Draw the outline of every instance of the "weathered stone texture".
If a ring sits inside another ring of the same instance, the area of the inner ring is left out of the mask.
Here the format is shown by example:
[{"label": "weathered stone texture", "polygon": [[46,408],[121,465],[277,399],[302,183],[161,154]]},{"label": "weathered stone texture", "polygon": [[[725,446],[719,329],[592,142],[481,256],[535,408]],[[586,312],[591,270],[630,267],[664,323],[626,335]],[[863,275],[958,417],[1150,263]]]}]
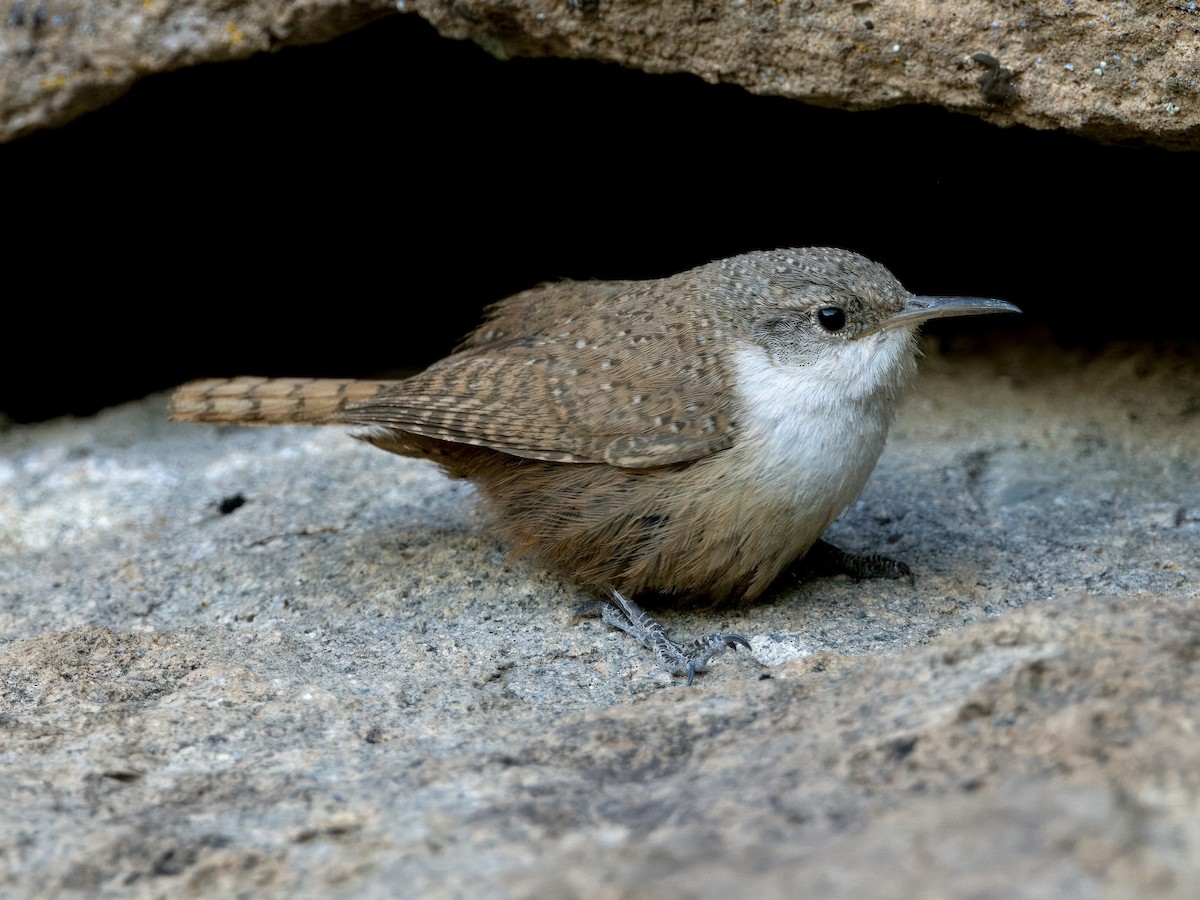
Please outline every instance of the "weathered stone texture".
[{"label": "weathered stone texture", "polygon": [[0,140],[61,123],[117,97],[141,76],[206,61],[235,59],[286,45],[320,42],[399,8],[425,17],[448,37],[472,39],[497,55],[549,55],[610,61],[652,72],[691,72],[707,80],[830,106],[865,109],[908,103],[933,104],[1001,124],[1066,129],[1104,141],[1130,141],[1193,149],[1200,145],[1200,10],[1187,3],[1034,0],[941,2],[934,0],[760,0],[646,3],[636,0],[405,0],[229,2],[126,0],[104,5],[78,0],[14,0],[0,28]]},{"label": "weathered stone texture", "polygon": [[928,346],[921,376],[864,497],[835,525],[832,538],[851,549],[883,549],[912,563],[918,581],[856,583],[845,577],[806,580],[741,609],[664,611],[663,620],[683,635],[721,627],[748,635],[754,651],[725,654],[690,689],[665,674],[644,649],[595,620],[571,621],[583,593],[506,559],[471,510],[470,491],[422,462],[385,455],[330,429],[235,429],[167,424],[161,396],[92,418],[0,429],[0,893],[6,897],[612,897],[664,895],[691,897],[1193,897],[1200,874],[1200,379],[1194,347],[1113,346],[1101,353],[1068,352],[1023,334],[1005,346],[966,339]]},{"label": "weathered stone texture", "polygon": [[0,11],[0,141],[61,124],[124,95],[139,77],[204,63],[246,58],[255,53],[285,46],[323,42],[391,11],[390,4],[352,0],[266,0],[262,2],[210,2],[203,0],[133,0],[97,3],[86,0],[11,0]]},{"label": "weathered stone texture", "polygon": [[498,53],[595,57],[651,71],[688,71],[713,82],[733,82],[754,91],[850,109],[868,109],[904,103],[928,103],[980,116],[1001,125],[1022,124],[1038,128],[1063,128],[1106,140],[1142,140],[1174,147],[1196,147],[1200,138],[1200,12],[1182,4],[1040,0],[1024,2],[909,0],[820,0],[644,4],[635,0],[555,5],[469,0],[449,4],[430,0],[403,0],[449,36],[470,38]]}]

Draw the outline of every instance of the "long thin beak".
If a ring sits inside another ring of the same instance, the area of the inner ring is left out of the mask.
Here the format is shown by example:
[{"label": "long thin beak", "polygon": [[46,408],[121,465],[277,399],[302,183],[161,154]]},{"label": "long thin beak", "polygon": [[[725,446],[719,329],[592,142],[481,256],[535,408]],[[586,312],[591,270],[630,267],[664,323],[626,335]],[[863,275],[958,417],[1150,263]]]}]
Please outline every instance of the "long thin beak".
[{"label": "long thin beak", "polygon": [[966,297],[942,297],[910,296],[900,311],[872,330],[877,331],[903,326],[915,325],[935,318],[998,313],[1022,313],[1021,309],[1013,304],[1003,300]]}]

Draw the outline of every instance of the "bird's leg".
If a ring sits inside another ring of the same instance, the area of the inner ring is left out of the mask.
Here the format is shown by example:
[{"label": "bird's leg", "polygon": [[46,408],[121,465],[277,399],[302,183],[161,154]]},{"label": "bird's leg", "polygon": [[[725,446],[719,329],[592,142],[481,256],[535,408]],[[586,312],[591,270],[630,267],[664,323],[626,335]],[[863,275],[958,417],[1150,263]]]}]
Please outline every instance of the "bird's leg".
[{"label": "bird's leg", "polygon": [[610,589],[608,598],[587,601],[578,611],[579,615],[600,615],[605,622],[627,633],[653,651],[658,662],[674,676],[686,676],[688,685],[692,683],[696,673],[704,671],[711,658],[718,653],[741,645],[750,650],[751,645],[743,636],[730,633],[711,633],[686,644],[679,644],[669,638],[661,624],[636,604],[618,591]]},{"label": "bird's leg", "polygon": [[822,539],[817,541],[797,564],[798,568],[820,575],[846,574],[857,580],[869,578],[906,579],[915,585],[915,577],[907,564],[885,556],[873,554],[856,554],[845,551]]}]

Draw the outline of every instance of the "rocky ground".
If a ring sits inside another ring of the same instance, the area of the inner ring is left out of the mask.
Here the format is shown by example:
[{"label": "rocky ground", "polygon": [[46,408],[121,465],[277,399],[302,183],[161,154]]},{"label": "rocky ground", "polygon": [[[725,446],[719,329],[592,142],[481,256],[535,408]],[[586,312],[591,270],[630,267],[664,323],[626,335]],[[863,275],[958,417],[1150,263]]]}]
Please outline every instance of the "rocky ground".
[{"label": "rocky ground", "polygon": [[508,559],[473,511],[469,490],[423,463],[387,456],[332,429],[227,429],[166,423],[163,395],[76,419],[0,430],[0,894],[31,896],[689,896],[1189,896],[1200,874],[1200,370],[1194,348],[1141,344],[1070,351],[1035,333],[929,342],[921,376],[865,495],[831,530],[844,548],[883,551],[912,563],[917,583],[793,580],[753,607],[662,613],[677,634],[723,628],[747,635],[754,651],[724,655],[689,689],[657,667],[647,652],[594,619],[573,620],[581,591]]}]

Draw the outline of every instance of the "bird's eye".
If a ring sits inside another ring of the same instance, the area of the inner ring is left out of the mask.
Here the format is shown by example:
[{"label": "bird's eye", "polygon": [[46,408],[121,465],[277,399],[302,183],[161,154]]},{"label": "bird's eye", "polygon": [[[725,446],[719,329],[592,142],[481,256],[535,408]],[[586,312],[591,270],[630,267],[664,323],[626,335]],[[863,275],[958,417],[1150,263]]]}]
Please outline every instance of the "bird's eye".
[{"label": "bird's eye", "polygon": [[830,332],[837,332],[844,328],[846,324],[846,317],[845,313],[841,308],[833,306],[829,306],[818,309],[817,313],[817,319],[822,328]]}]

